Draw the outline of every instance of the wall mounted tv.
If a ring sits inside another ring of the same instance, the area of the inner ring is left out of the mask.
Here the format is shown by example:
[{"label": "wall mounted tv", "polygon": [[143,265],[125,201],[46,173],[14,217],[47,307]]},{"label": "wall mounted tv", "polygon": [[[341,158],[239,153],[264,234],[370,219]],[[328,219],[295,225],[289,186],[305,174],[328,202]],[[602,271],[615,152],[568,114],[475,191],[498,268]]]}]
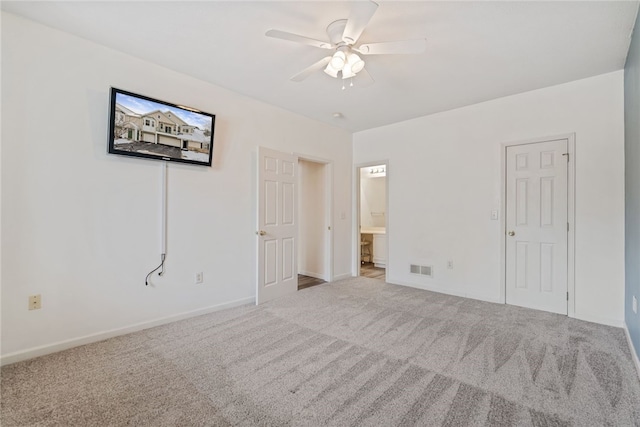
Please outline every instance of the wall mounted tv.
[{"label": "wall mounted tv", "polygon": [[110,120],[108,153],[151,159],[211,166],[212,162],[215,115],[207,113],[191,108],[162,101],[111,87],[110,102]]}]

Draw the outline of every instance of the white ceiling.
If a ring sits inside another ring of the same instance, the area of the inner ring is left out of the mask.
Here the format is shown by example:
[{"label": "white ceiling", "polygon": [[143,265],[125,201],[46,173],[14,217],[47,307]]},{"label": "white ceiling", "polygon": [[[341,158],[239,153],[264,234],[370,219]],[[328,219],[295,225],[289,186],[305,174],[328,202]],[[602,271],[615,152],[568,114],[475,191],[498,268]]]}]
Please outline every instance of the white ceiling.
[{"label": "white ceiling", "polygon": [[[327,41],[326,26],[334,20],[348,17],[352,2],[261,1],[57,2],[1,1],[2,9],[31,19],[297,113],[353,131],[358,131],[518,93],[623,69],[638,6],[636,1],[508,2],[446,2],[420,1],[404,2],[380,0],[378,9],[360,39],[361,43],[426,38],[428,47],[423,55],[365,56],[366,68],[377,82],[369,87],[359,87],[357,76],[353,87],[341,91],[341,82],[319,71],[299,84],[287,79],[326,55],[326,50],[266,37],[263,33],[273,28]],[[341,112],[344,118],[333,118],[333,112]]]}]

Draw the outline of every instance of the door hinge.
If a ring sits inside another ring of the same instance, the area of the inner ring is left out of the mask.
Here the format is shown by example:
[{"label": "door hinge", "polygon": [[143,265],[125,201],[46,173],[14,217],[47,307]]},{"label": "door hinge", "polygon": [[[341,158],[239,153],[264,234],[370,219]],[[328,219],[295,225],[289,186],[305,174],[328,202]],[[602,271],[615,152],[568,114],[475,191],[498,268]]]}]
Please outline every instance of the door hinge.
[{"label": "door hinge", "polygon": [[570,226],[568,222],[567,224],[567,231],[571,230],[570,229]]},{"label": "door hinge", "polygon": [[567,301],[569,301],[569,293],[568,291],[566,295]]},{"label": "door hinge", "polygon": [[568,163],[569,161],[570,154],[568,153],[563,153],[562,156],[566,156],[567,160]]}]

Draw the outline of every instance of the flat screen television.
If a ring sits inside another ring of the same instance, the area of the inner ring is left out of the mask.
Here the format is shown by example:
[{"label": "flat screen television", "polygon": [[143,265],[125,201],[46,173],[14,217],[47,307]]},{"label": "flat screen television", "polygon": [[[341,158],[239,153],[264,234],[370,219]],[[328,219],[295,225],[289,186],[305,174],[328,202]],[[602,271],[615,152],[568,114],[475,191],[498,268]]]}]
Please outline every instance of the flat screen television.
[{"label": "flat screen television", "polygon": [[110,100],[110,116],[108,153],[150,159],[211,166],[212,162],[215,115],[200,111],[192,108],[166,102],[111,87]]}]

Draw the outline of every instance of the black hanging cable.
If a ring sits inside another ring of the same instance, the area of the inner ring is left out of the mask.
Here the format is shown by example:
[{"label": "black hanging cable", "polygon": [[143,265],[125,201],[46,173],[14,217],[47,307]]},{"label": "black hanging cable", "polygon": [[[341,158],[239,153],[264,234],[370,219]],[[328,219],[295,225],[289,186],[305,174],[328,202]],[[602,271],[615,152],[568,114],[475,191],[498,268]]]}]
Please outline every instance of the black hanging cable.
[{"label": "black hanging cable", "polygon": [[164,272],[164,265],[166,256],[165,254],[161,254],[161,264],[157,267],[147,274],[145,281],[145,286],[148,286],[149,282],[148,281],[150,276],[156,271],[162,267],[162,271],[157,274],[160,276],[162,276]]}]

